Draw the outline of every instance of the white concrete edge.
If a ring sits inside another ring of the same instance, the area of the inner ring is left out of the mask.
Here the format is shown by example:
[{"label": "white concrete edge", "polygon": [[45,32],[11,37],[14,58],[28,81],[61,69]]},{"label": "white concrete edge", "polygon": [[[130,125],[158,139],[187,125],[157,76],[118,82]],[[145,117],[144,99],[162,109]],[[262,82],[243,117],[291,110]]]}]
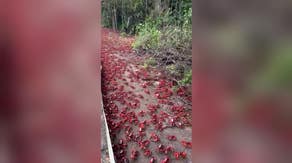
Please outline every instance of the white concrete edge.
[{"label": "white concrete edge", "polygon": [[[104,109],[103,102],[101,101],[101,105],[103,116],[105,121],[106,133],[107,140],[108,150],[109,155],[110,163],[115,163],[115,158],[113,152],[112,144],[111,141],[108,127],[106,117],[104,111]],[[102,93],[101,95],[101,99],[102,101]],[[100,68],[101,71],[102,67],[102,65]]]},{"label": "white concrete edge", "polygon": [[[105,114],[103,109],[102,110],[105,121],[106,132],[107,140],[108,150],[110,161],[110,163],[115,163],[115,159],[114,157],[112,145],[109,132],[106,118]],[[102,103],[102,108],[103,108],[103,104]]]}]

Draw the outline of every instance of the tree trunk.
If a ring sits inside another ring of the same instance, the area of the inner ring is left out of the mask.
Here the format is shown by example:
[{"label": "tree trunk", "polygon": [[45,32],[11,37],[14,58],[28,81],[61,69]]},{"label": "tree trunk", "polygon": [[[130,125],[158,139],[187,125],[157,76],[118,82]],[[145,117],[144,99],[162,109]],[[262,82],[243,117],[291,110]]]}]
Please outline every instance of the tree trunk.
[{"label": "tree trunk", "polygon": [[154,5],[154,13],[155,17],[156,15],[160,15],[161,11],[161,0],[155,0]]}]

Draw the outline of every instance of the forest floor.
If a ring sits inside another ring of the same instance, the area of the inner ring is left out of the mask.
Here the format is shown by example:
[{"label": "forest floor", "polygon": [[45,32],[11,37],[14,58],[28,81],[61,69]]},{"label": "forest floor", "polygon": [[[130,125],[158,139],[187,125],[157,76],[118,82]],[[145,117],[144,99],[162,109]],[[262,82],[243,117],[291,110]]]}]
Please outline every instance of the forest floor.
[{"label": "forest floor", "polygon": [[132,162],[147,163],[155,160],[155,162],[176,162],[178,163],[191,162],[191,137],[192,133],[191,128],[191,95],[186,88],[180,87],[177,89],[173,89],[173,84],[164,73],[155,67],[143,68],[143,61],[150,56],[144,55],[137,55],[133,50],[131,46],[135,38],[131,37],[123,37],[111,30],[107,29],[102,29],[102,48],[101,52],[102,72],[102,89],[104,108],[111,136],[114,153],[116,158],[116,162]]}]

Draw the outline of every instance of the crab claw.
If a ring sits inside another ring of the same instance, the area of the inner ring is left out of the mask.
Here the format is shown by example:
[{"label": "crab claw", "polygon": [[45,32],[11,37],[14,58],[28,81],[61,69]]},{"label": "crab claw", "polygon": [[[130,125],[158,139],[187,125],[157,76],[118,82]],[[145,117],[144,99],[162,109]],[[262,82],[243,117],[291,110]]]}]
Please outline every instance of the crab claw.
[{"label": "crab claw", "polygon": [[165,158],[160,162],[163,163],[169,163],[169,158],[167,157]]},{"label": "crab claw", "polygon": [[155,163],[156,159],[153,157],[151,158],[149,163]]}]

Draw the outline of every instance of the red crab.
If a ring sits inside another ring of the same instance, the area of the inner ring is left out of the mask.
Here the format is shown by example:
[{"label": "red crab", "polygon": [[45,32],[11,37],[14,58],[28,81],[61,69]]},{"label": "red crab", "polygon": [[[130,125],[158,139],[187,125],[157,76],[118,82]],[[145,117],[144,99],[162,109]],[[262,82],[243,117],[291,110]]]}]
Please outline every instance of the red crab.
[{"label": "red crab", "polygon": [[158,119],[156,114],[153,114],[151,118],[151,121],[153,124],[157,124],[158,123]]},{"label": "red crab", "polygon": [[145,149],[148,147],[149,147],[150,142],[148,141],[150,140],[145,140],[143,141],[139,141],[138,143],[140,147],[140,148]]},{"label": "red crab", "polygon": [[190,125],[191,124],[189,120],[186,119],[188,118],[182,117],[181,119],[184,124],[186,125]]},{"label": "red crab", "polygon": [[124,143],[123,139],[120,139],[119,144],[120,145],[122,145]]},{"label": "red crab", "polygon": [[138,131],[140,132],[138,134],[140,138],[142,138],[146,136],[146,133],[142,131]]},{"label": "red crab", "polygon": [[187,155],[186,152],[180,152],[180,156],[183,158],[186,158]]},{"label": "red crab", "polygon": [[136,150],[132,150],[131,155],[132,156],[130,156],[132,160],[136,160],[139,154],[140,153]]},{"label": "red crab", "polygon": [[177,160],[180,158],[180,152],[174,152],[173,155]]},{"label": "red crab", "polygon": [[146,82],[145,84],[144,82],[141,86],[144,88],[148,87],[147,86]]},{"label": "red crab", "polygon": [[145,149],[144,156],[149,157],[150,157],[152,153],[151,152],[151,151],[147,149],[146,151]]},{"label": "red crab", "polygon": [[130,141],[134,139],[134,137],[133,132],[131,132],[127,135],[126,140],[129,141]]},{"label": "red crab", "polygon": [[144,117],[145,115],[145,111],[141,110],[143,111],[139,111],[138,114],[139,116]]},{"label": "red crab", "polygon": [[167,136],[168,140],[173,141],[177,140],[176,136],[172,135],[168,135],[170,136]]},{"label": "red crab", "polygon": [[150,145],[150,141],[149,140],[145,140],[141,143],[145,144],[143,145],[147,147]]},{"label": "red crab", "polygon": [[125,157],[124,156],[121,160],[121,163],[129,163],[129,159]]},{"label": "red crab", "polygon": [[155,93],[156,98],[160,99],[161,97],[159,93]]},{"label": "red crab", "polygon": [[170,118],[169,123],[173,128],[175,126],[175,122],[174,118]]},{"label": "red crab", "polygon": [[141,99],[145,98],[144,97],[144,96],[140,94],[137,96]]},{"label": "red crab", "polygon": [[181,144],[186,148],[191,148],[192,146],[191,142],[188,142],[183,140],[182,142],[181,140]]},{"label": "red crab", "polygon": [[125,151],[124,150],[120,150],[119,154],[120,156],[124,156],[125,155]]},{"label": "red crab", "polygon": [[150,91],[147,89],[146,89],[143,91],[147,94],[150,94]]},{"label": "red crab", "polygon": [[187,155],[186,152],[174,152],[173,155],[177,160],[181,158],[184,159],[185,159]]},{"label": "red crab", "polygon": [[150,138],[151,141],[156,142],[160,141],[159,137],[157,137],[159,136],[154,133],[151,133]]},{"label": "red crab", "polygon": [[184,127],[182,123],[181,122],[177,122],[176,125],[178,128],[183,128]]},{"label": "red crab", "polygon": [[177,90],[177,94],[180,96],[184,96],[185,94],[185,92],[183,88],[181,87]]},{"label": "red crab", "polygon": [[152,104],[148,105],[147,106],[147,107],[150,112],[151,113],[155,113],[156,112],[158,108],[156,107],[154,106],[156,105],[150,105]]},{"label": "red crab", "polygon": [[119,86],[118,90],[121,91],[125,90],[124,89],[124,86],[122,85],[120,86]]},{"label": "red crab", "polygon": [[169,102],[167,100],[163,99],[159,99],[158,102],[160,104],[167,104]]},{"label": "red crab", "polygon": [[157,150],[159,153],[164,153],[165,149],[164,145],[160,144],[159,143]]},{"label": "red crab", "polygon": [[159,122],[155,125],[155,129],[160,130],[158,131],[162,131],[165,127],[163,127],[163,125],[161,121]]},{"label": "red crab", "polygon": [[174,148],[171,146],[167,146],[164,152],[167,156],[168,153],[170,153],[174,151]]}]

